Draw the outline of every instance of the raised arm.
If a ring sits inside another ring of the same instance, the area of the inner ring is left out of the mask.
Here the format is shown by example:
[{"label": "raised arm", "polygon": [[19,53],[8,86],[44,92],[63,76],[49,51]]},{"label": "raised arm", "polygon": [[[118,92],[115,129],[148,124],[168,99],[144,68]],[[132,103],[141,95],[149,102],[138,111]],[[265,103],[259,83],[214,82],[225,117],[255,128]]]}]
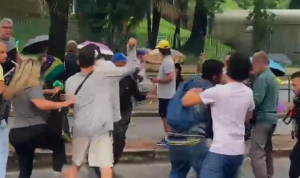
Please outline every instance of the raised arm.
[{"label": "raised arm", "polygon": [[111,78],[116,80],[120,80],[124,77],[135,72],[135,71],[138,66],[138,61],[136,53],[136,40],[132,38],[131,38],[128,43],[127,46],[127,55],[128,59],[127,60],[127,64],[123,67],[110,67],[110,69],[107,69],[106,76],[111,77]]}]

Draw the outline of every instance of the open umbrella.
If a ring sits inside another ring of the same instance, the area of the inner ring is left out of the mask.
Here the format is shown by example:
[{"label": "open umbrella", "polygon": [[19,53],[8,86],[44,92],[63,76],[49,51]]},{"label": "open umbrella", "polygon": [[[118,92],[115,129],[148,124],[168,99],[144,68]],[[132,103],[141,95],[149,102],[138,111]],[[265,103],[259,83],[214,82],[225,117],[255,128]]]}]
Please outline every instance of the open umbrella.
[{"label": "open umbrella", "polygon": [[[274,74],[275,75],[279,77],[284,76],[285,74],[285,68],[277,62],[273,61],[275,60],[269,59],[269,66],[270,68]],[[253,58],[254,57],[250,57],[251,62]]]},{"label": "open umbrella", "polygon": [[44,53],[44,52],[46,48],[49,44],[49,36],[47,35],[41,35],[39,36],[38,36],[29,40],[24,46],[24,47],[21,52],[21,53],[26,54],[37,54]]},{"label": "open umbrella", "polygon": [[100,50],[101,54],[108,55],[114,55],[114,54],[110,48],[104,44],[90,41],[86,41],[78,45],[78,49],[80,49],[88,45],[89,44],[94,44],[100,48]]},{"label": "open umbrella", "polygon": [[277,54],[268,54],[269,59],[271,59],[275,61],[276,62],[278,62],[284,64],[292,64],[291,58],[290,60],[285,54],[281,54],[279,53]]},{"label": "open umbrella", "polygon": [[[161,64],[162,62],[162,56],[159,51],[158,49],[155,49],[149,52],[148,53],[145,58],[145,60],[147,63],[156,64]],[[182,63],[186,58],[182,53],[176,50],[171,49],[173,50],[171,50],[171,55],[174,61],[174,63]]]},{"label": "open umbrella", "polygon": [[275,60],[270,60],[269,66],[272,71],[276,76],[280,77],[285,75],[285,71],[284,67],[277,62],[273,61]]}]

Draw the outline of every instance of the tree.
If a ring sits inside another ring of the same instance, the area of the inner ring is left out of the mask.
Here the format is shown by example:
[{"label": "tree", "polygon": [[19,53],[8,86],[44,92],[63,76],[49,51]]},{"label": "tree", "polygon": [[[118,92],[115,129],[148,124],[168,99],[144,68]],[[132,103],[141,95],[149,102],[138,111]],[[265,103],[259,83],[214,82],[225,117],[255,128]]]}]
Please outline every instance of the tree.
[{"label": "tree", "polygon": [[[160,23],[161,17],[162,16],[161,9],[159,5],[160,0],[149,0],[150,4],[149,8],[147,11],[147,21],[148,43],[148,47],[151,49],[155,48],[156,44],[156,41],[158,36]],[[151,18],[151,6],[152,8],[152,21]]]},{"label": "tree", "polygon": [[175,4],[174,5],[178,8],[177,12],[177,16],[174,21],[175,28],[173,38],[173,45],[172,45],[174,49],[179,49],[180,51],[181,45],[180,32],[182,21],[186,18],[187,14],[188,4],[188,0],[175,0]]},{"label": "tree", "polygon": [[123,47],[125,42],[132,33],[132,29],[138,25],[144,18],[146,13],[147,7],[147,0],[95,0],[86,2],[84,1],[79,1],[76,8],[77,12],[76,16],[78,21],[79,32],[81,36],[81,41],[86,40],[100,42],[108,44],[113,50],[120,51],[124,51]]},{"label": "tree", "polygon": [[112,45],[114,49],[120,51],[124,51],[125,49],[124,45],[126,41],[127,41],[129,37],[134,35],[133,29],[134,29],[142,22],[145,17],[147,9],[148,9],[147,2],[149,0],[111,0],[110,8],[111,8],[108,21],[108,25],[113,37],[107,42]]},{"label": "tree", "polygon": [[50,19],[49,39],[49,43],[48,54],[56,57],[62,60],[63,61],[64,60],[65,52],[65,47],[67,36],[68,25],[69,13],[69,4],[70,4],[69,0],[46,0],[49,9]]},{"label": "tree", "polygon": [[275,17],[275,15],[267,10],[269,8],[273,9],[279,6],[277,5],[283,0],[236,0],[239,6],[243,8],[243,9],[247,9],[251,6],[253,6],[253,10],[251,10],[248,17],[247,18],[248,20],[246,25],[251,26],[252,26],[253,29],[252,34],[252,53],[258,50],[261,50],[261,45],[264,40],[269,39],[270,35],[272,32],[272,24]]},{"label": "tree", "polygon": [[300,9],[300,1],[298,0],[290,0],[290,3],[288,5],[288,9]]},{"label": "tree", "polygon": [[221,4],[225,2],[225,0],[212,0],[208,1],[204,0],[195,0],[195,6],[192,29],[190,36],[187,41],[182,48],[185,52],[194,54],[195,55],[199,55],[204,52],[205,42],[205,38],[207,34],[207,30],[211,31],[214,18],[214,14],[217,12],[220,12],[220,8]]},{"label": "tree", "polygon": [[108,24],[107,18],[109,14],[109,8],[108,10],[109,2],[106,0],[81,1],[77,0],[76,3],[76,17],[78,24],[78,29],[80,37],[80,41],[86,41],[84,40],[93,41],[103,41],[103,38],[108,37],[106,36],[108,35],[104,34],[106,25]]}]

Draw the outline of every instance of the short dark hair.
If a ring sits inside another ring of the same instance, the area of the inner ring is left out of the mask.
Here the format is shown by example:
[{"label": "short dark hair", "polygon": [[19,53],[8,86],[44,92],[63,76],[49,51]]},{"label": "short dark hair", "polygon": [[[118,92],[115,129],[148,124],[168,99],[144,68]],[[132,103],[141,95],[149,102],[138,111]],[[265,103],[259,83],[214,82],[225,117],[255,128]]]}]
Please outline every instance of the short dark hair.
[{"label": "short dark hair", "polygon": [[95,62],[95,57],[96,53],[94,47],[95,46],[86,46],[80,50],[78,56],[79,66],[82,68],[87,68],[93,66]]},{"label": "short dark hair", "polygon": [[213,81],[215,76],[220,75],[223,73],[223,69],[224,65],[221,61],[214,59],[208,59],[210,60],[205,60],[205,61],[202,66],[202,78],[205,79],[210,80],[208,81]]},{"label": "short dark hair", "polygon": [[250,61],[249,56],[246,55],[241,53],[235,52],[236,53],[232,54],[227,63],[228,64],[227,69],[227,74],[231,79],[236,81],[241,82],[247,79],[251,70],[252,66]]},{"label": "short dark hair", "polygon": [[300,78],[300,71],[299,71],[297,72],[296,72],[291,75],[291,79],[298,78]]},{"label": "short dark hair", "polygon": [[159,52],[164,56],[171,55],[171,49],[162,49],[158,48]]}]

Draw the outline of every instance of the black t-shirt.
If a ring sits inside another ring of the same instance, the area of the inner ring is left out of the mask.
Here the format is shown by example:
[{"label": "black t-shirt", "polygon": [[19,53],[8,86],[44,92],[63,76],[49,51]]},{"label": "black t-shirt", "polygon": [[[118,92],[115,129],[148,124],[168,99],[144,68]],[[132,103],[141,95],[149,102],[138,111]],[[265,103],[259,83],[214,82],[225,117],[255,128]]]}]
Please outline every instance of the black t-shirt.
[{"label": "black t-shirt", "polygon": [[80,68],[77,62],[78,57],[77,54],[71,53],[67,53],[65,57],[65,66],[66,74],[66,78],[65,80],[77,73],[80,72]]},{"label": "black t-shirt", "polygon": [[296,136],[299,140],[300,132],[300,128],[299,130],[300,126],[300,97],[295,97],[293,101],[294,105],[295,106],[293,110],[294,114],[294,118],[296,122]]}]

